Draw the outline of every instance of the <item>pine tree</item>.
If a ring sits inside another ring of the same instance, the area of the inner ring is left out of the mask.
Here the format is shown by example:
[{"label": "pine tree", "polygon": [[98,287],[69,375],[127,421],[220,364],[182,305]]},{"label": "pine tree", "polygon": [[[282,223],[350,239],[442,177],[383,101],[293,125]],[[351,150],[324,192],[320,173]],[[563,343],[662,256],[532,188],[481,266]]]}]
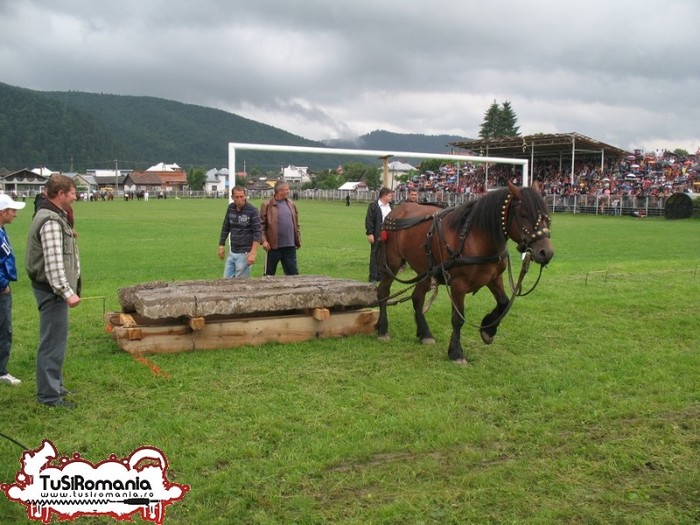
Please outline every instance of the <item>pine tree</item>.
[{"label": "pine tree", "polygon": [[479,133],[479,137],[483,139],[501,138],[506,137],[520,136],[519,127],[517,124],[517,117],[510,102],[506,100],[500,107],[495,99],[486,112]]},{"label": "pine tree", "polygon": [[498,137],[515,137],[520,136],[519,130],[519,126],[517,126],[517,117],[509,101],[505,101],[502,105],[499,114]]},{"label": "pine tree", "polygon": [[488,139],[496,137],[497,128],[500,110],[497,102],[494,100],[492,104],[488,109],[484,115],[484,119],[480,127],[479,137],[483,139]]}]

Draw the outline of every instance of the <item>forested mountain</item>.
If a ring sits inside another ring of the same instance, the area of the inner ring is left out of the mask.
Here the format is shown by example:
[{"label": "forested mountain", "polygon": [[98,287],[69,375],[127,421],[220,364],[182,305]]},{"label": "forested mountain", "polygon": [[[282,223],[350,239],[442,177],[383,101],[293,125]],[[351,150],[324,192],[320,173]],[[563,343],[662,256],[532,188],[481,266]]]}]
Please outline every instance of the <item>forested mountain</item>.
[{"label": "forested mountain", "polygon": [[[376,131],[350,142],[330,141],[324,144],[303,138],[274,127],[219,110],[151,97],[126,96],[77,92],[40,92],[0,83],[0,166],[11,170],[43,166],[62,171],[84,171],[91,168],[110,169],[118,162],[120,168],[143,169],[159,162],[176,163],[183,167],[226,167],[228,163],[228,143],[233,142],[369,149],[393,151],[424,151],[434,153],[448,153],[447,143],[464,137],[446,136],[403,135],[381,131]],[[258,151],[241,151],[237,156],[237,169],[242,169],[244,161],[248,170],[277,171],[281,165],[293,164],[318,169],[330,168],[355,160],[378,162],[374,159],[344,156],[277,153]]]},{"label": "forested mountain", "polygon": [[13,171],[27,167],[50,166],[54,169],[68,171],[70,167],[71,157],[85,166],[107,159],[113,159],[123,155],[126,151],[118,142],[115,137],[98,118],[50,99],[38,92],[6,85],[0,83],[0,167],[4,167]]},{"label": "forested mountain", "polygon": [[381,130],[377,130],[353,140],[327,140],[323,141],[327,146],[338,148],[354,148],[375,150],[420,152],[435,153],[451,153],[449,143],[469,140],[463,136],[449,135],[399,134]]}]

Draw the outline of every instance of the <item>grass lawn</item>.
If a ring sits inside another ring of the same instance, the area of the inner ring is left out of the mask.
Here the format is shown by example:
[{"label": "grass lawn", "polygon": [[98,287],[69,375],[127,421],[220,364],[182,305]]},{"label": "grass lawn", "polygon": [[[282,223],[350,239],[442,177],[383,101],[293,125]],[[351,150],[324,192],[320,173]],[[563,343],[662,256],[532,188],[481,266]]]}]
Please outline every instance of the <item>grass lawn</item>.
[{"label": "grass lawn", "polygon": [[[447,359],[450,307],[444,288],[427,315],[438,344],[422,347],[416,340],[410,302],[389,309],[391,342],[381,343],[373,336],[150,356],[151,368],[122,351],[104,330],[103,311],[118,310],[117,288],[143,282],[221,277],[224,263],[217,258],[218,237],[226,200],[169,200],[162,201],[77,203],[75,207],[84,278],[83,304],[71,311],[71,333],[64,373],[68,387],[78,390],[76,410],[47,409],[34,401],[34,369],[39,317],[22,263],[19,282],[14,285],[14,345],[9,371],[24,381],[18,389],[0,385],[0,431],[33,449],[49,438],[61,453],[99,462],[113,453],[122,458],[145,444],[162,449],[169,461],[169,480],[192,487],[184,500],[167,507],[165,524],[320,524],[609,523],[689,524],[700,522],[700,221],[554,215],[552,228],[556,254],[534,294],[516,300],[491,346],[483,345],[476,329],[465,326],[461,336],[469,366],[457,367]],[[300,272],[367,280],[369,251],[364,232],[365,206],[301,200],[300,209],[303,248],[298,253]],[[0,437],[0,483],[10,483],[19,469],[20,447]],[[489,292],[484,290],[467,299],[467,320],[476,324],[494,305]],[[31,210],[27,208],[7,230],[21,263]],[[0,523],[28,523],[25,508],[0,495]],[[115,523],[113,517],[81,518],[76,523]],[[253,274],[261,276],[263,256]],[[535,266],[526,281],[535,280]]]}]

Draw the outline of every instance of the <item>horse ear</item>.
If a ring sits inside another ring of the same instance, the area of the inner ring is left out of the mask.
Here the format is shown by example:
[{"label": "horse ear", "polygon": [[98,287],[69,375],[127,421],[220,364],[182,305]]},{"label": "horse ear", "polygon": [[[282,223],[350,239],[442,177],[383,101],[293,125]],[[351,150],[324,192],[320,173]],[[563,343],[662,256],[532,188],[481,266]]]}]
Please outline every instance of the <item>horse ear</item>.
[{"label": "horse ear", "polygon": [[521,188],[516,186],[509,180],[508,181],[508,188],[510,192],[517,200],[521,200],[522,198]]},{"label": "horse ear", "polygon": [[541,192],[541,185],[539,181],[535,179],[535,180],[532,181],[531,187],[538,192]]}]

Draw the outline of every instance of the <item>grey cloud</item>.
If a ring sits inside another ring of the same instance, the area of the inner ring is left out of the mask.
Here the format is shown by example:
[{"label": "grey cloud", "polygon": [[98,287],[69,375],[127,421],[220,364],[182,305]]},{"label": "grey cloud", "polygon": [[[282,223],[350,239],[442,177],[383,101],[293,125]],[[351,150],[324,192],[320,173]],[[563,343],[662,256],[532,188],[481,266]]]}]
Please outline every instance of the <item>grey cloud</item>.
[{"label": "grey cloud", "polygon": [[[695,27],[700,14],[700,4],[687,0],[651,0],[641,4],[627,0],[610,3],[601,0],[554,2],[545,0],[484,2],[479,0],[357,0],[350,2],[323,0],[200,0],[126,0],[122,2],[96,2],[85,0],[38,0],[0,3],[0,55],[5,83],[41,90],[78,90],[154,96],[227,109],[316,140],[331,135],[365,134],[378,127],[405,132],[457,133],[476,136],[484,112],[493,100],[511,100],[523,132],[578,131],[622,147],[700,147],[700,134],[697,130],[700,76],[694,64],[700,38]],[[37,37],[20,41],[14,37],[19,26]]]}]

